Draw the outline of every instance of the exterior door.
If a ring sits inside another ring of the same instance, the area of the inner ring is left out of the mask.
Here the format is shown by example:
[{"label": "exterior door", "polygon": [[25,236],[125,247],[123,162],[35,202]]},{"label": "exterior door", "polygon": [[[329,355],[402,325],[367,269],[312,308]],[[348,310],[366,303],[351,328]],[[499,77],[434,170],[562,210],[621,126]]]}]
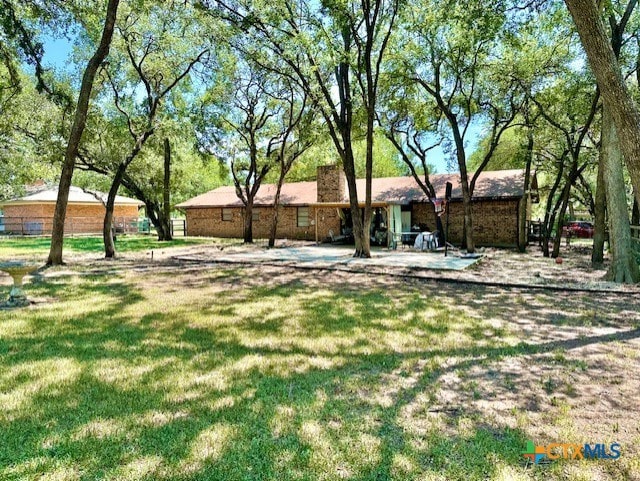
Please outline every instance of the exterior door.
[{"label": "exterior door", "polygon": [[409,232],[411,229],[411,211],[401,211],[401,216],[402,232]]}]

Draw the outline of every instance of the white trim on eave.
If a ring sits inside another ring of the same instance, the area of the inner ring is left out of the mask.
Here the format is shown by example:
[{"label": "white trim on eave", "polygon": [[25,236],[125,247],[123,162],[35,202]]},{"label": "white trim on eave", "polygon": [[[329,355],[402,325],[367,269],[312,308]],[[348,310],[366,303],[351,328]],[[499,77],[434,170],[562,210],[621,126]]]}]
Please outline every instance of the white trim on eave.
[{"label": "white trim on eave", "polygon": [[[0,207],[22,206],[25,205],[55,205],[57,201],[46,201],[41,201],[0,201]],[[67,205],[90,205],[88,206],[100,205],[105,206],[98,201],[92,202],[85,202],[69,201]],[[139,202],[140,203],[116,203],[115,206],[135,206],[139,208],[145,207],[143,203]]]}]

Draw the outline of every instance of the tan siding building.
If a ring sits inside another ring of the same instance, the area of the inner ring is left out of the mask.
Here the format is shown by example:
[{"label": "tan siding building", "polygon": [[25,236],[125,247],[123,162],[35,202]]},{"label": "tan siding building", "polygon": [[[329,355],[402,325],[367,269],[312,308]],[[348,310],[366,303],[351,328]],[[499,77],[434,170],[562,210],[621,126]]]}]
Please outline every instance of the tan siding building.
[{"label": "tan siding building", "polygon": [[[57,196],[57,188],[42,190],[17,199],[0,202],[0,210],[3,214],[3,229],[5,234],[28,235],[50,235],[53,223],[53,218]],[[98,198],[105,199],[107,194],[97,193],[88,193],[77,187],[72,187],[70,192],[65,223],[65,234],[69,235],[78,234],[101,233],[106,208]],[[137,225],[138,211],[142,203],[136,200],[121,196],[117,196],[114,211],[114,225],[117,231],[129,230],[132,225]]]}]

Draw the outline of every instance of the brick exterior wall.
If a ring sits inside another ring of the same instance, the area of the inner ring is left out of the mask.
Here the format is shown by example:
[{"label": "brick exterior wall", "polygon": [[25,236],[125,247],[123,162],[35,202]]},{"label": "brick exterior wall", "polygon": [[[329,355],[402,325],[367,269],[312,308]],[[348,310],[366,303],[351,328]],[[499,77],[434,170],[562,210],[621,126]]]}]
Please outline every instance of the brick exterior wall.
[{"label": "brick exterior wall", "polygon": [[346,178],[344,173],[340,166],[336,165],[329,165],[325,166],[319,166],[317,170],[317,202],[343,202],[346,192],[345,188],[346,184]]},{"label": "brick exterior wall", "polygon": [[[4,215],[5,232],[19,234],[37,234],[50,235],[52,229],[55,204],[41,204],[7,205],[2,208]],[[65,235],[95,233],[101,233],[106,208],[99,204],[68,204],[65,225]],[[134,205],[116,205],[114,211],[114,223],[118,229],[120,224],[129,224],[138,220],[138,207]]]},{"label": "brick exterior wall", "polygon": [[[474,240],[478,246],[517,246],[518,218],[518,199],[511,200],[476,200],[472,203],[474,227]],[[449,241],[454,244],[461,244],[463,237],[463,223],[464,217],[462,201],[449,203]],[[436,230],[436,217],[434,206],[429,203],[417,203],[412,205],[412,224],[425,224],[431,229]],[[442,216],[442,222],[444,226],[446,217]]]},{"label": "brick exterior wall", "polygon": [[[315,240],[316,232],[315,220],[317,209],[318,219],[318,239],[322,240],[329,236],[329,230],[333,231],[337,236],[340,232],[340,219],[336,208],[319,208],[309,207],[309,226],[303,227],[297,227],[297,207],[280,206],[277,230],[277,238],[283,238],[305,240]],[[243,238],[243,208],[230,208],[232,215],[232,221],[222,221],[222,208],[186,208],[187,234],[191,236],[200,236],[234,238]],[[253,221],[253,236],[257,239],[264,239],[269,237],[273,211],[271,207],[254,207],[253,212],[258,214],[258,219]]]},{"label": "brick exterior wall", "polygon": [[[474,239],[478,246],[516,246],[518,227],[518,199],[506,200],[473,200],[474,228]],[[280,211],[276,238],[280,238],[312,240],[317,239],[322,240],[328,237],[331,230],[336,235],[340,235],[340,219],[338,209],[325,207],[309,207],[309,227],[297,227],[297,207],[283,206]],[[190,207],[185,209],[188,235],[233,238],[242,238],[244,209],[240,207],[229,208],[232,214],[231,220],[223,221],[222,216],[223,209],[219,207]],[[317,173],[317,203],[344,203],[346,198],[346,180],[342,168],[337,165],[318,166]],[[449,241],[455,244],[461,244],[463,240],[463,206],[461,201],[453,201],[449,207]],[[413,203],[411,207],[411,225],[424,224],[431,230],[436,230],[436,215],[432,203]],[[268,238],[272,219],[272,207],[254,207],[254,212],[258,214],[258,219],[253,221],[253,234],[255,239]],[[317,210],[317,226],[314,225]]]},{"label": "brick exterior wall", "polygon": [[[475,201],[473,205],[474,219],[474,238],[478,246],[517,246],[517,215],[518,199],[510,200]],[[187,234],[191,236],[221,237],[228,238],[243,238],[243,208],[232,208],[232,221],[222,221],[222,208],[186,208]],[[315,207],[309,207],[309,217],[310,225],[306,227],[297,227],[297,207],[280,207],[277,238],[283,238],[305,240],[315,240]],[[337,208],[318,208],[318,240],[322,241],[329,236],[329,229],[337,236],[340,232],[340,220]],[[463,231],[463,211],[461,202],[452,202],[450,206],[449,229],[449,240],[454,244],[461,244]],[[430,230],[436,230],[436,217],[434,206],[429,203],[414,203],[412,207],[412,224],[426,224]],[[258,220],[253,221],[253,234],[255,239],[268,239],[272,216],[272,207],[254,207],[254,212],[259,212]]]}]

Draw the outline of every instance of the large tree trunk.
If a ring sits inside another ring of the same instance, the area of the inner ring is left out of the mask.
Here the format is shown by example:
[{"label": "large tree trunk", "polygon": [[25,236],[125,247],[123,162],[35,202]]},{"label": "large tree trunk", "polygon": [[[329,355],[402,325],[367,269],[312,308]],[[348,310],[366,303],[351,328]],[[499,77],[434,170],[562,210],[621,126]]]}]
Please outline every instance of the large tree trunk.
[{"label": "large tree trunk", "polygon": [[172,241],[170,194],[170,180],[171,158],[171,151],[169,139],[165,138],[164,143],[164,170],[163,195],[162,224],[163,224],[162,233],[158,232],[159,236],[159,241]]},{"label": "large tree trunk", "polygon": [[[616,129],[621,152],[628,168],[637,200],[640,193],[640,115],[623,79],[620,68],[600,14],[599,8],[593,0],[564,0],[574,20],[588,59],[604,101],[610,110],[610,114]],[[613,213],[609,211],[609,218],[613,217]],[[611,232],[611,239],[615,235]]]},{"label": "large tree trunk", "polygon": [[555,180],[548,194],[543,225],[542,239],[543,257],[550,257],[549,244],[553,226],[555,223],[555,219],[557,207],[553,208],[554,202],[554,198],[561,182],[564,171],[564,163],[565,157],[563,156],[561,160]]},{"label": "large tree trunk", "polygon": [[[338,85],[338,93],[340,97],[340,111],[338,124],[342,141],[342,148],[336,143],[337,148],[342,151],[341,154],[349,196],[349,200],[352,219],[355,248],[354,257],[370,257],[370,249],[369,226],[365,227],[362,214],[360,209],[356,184],[355,160],[353,152],[352,140],[353,118],[353,108],[350,78],[350,63],[342,61],[336,68],[336,78]],[[346,23],[342,31],[342,36],[345,52],[352,51],[352,42],[351,31]]]},{"label": "large tree trunk", "polygon": [[108,195],[106,206],[106,210],[103,225],[103,237],[105,253],[105,258],[115,258],[115,246],[113,236],[113,221],[115,204],[115,200],[119,188],[122,182],[123,177],[126,171],[126,165],[120,164],[112,182]]},{"label": "large tree trunk", "polygon": [[94,54],[88,63],[83,76],[74,119],[66,149],[59,185],[57,198],[53,221],[51,244],[47,265],[59,265],[63,263],[64,224],[65,224],[67,204],[77,155],[83,132],[85,128],[89,102],[95,76],[101,64],[108,55],[115,24],[119,0],[109,0],[107,8],[105,21],[99,45]]},{"label": "large tree trunk", "polygon": [[130,191],[133,195],[136,198],[145,204],[146,214],[157,232],[159,237],[165,234],[160,234],[163,227],[160,219],[162,216],[162,210],[159,204],[146,196],[144,192],[134,181],[129,175],[129,174],[125,172],[122,179],[122,185]]},{"label": "large tree trunk", "polygon": [[170,217],[165,216],[164,209],[159,206],[157,213],[157,221],[160,228],[156,227],[157,232],[159,241],[168,241],[172,240],[171,225],[171,221]]},{"label": "large tree trunk", "polygon": [[534,136],[533,127],[529,125],[527,131],[527,156],[525,168],[524,185],[524,195],[519,204],[518,209],[518,220],[519,224],[518,233],[518,252],[525,253],[528,242],[527,217],[528,209],[531,196],[530,192],[531,176],[531,168],[533,160]]},{"label": "large tree trunk", "polygon": [[574,20],[592,70],[603,97],[603,135],[607,141],[603,140],[601,147],[604,151],[604,177],[610,234],[609,239],[612,261],[609,277],[616,282],[638,282],[640,275],[637,264],[633,255],[623,174],[622,159],[626,162],[637,199],[640,194],[640,115],[624,81],[616,56],[619,52],[619,31],[614,33],[612,39],[608,38],[600,13],[600,7],[592,0],[565,0]]},{"label": "large tree trunk", "polygon": [[281,169],[276,189],[276,193],[274,198],[272,223],[271,224],[268,245],[268,247],[271,248],[275,247],[275,243],[277,232],[277,228],[279,213],[279,206],[282,186],[284,182],[285,176],[286,174],[284,166],[281,165]]},{"label": "large tree trunk", "polygon": [[[275,243],[277,234],[277,229],[279,213],[279,207],[278,203],[274,202],[272,222],[270,227],[270,231],[268,243],[268,247],[271,248],[275,247]],[[276,195],[279,203],[280,192],[280,188],[278,188],[278,192]]]},{"label": "large tree trunk", "polygon": [[463,137],[460,132],[456,116],[450,112],[447,116],[452,127],[460,176],[461,189],[462,189],[464,219],[463,224],[463,235],[464,237],[463,244],[468,253],[475,253],[475,245],[473,237],[473,230],[472,195],[470,188],[466,164],[466,156]]},{"label": "large tree trunk", "polygon": [[[571,190],[587,165],[586,163],[579,167],[577,153],[575,153],[570,172],[567,178],[561,194],[556,204],[551,218],[554,219],[557,211],[557,219],[556,235],[554,239],[554,244],[551,256],[555,258],[559,256],[562,232],[564,224],[564,220],[569,203],[570,200]],[[552,221],[550,225],[554,225]]]},{"label": "large tree trunk", "polygon": [[366,232],[364,227],[363,217],[358,200],[356,183],[355,162],[351,145],[351,141],[350,132],[344,132],[343,136],[345,148],[343,159],[343,164],[349,196],[350,207],[352,219],[355,248],[354,257],[370,257],[370,239],[367,225]]},{"label": "large tree trunk", "polygon": [[606,236],[606,201],[604,179],[603,150],[601,147],[598,165],[598,170],[595,200],[595,218],[593,244],[592,257],[591,259],[593,267],[601,266],[604,260],[604,247]]},{"label": "large tree trunk", "polygon": [[115,204],[115,198],[119,188],[125,177],[127,168],[140,152],[145,142],[153,133],[153,128],[146,131],[143,135],[138,138],[132,150],[125,160],[118,165],[108,196],[108,200],[106,206],[106,211],[103,226],[103,238],[106,258],[113,258],[115,255],[115,247],[112,234],[113,220],[113,212]]},{"label": "large tree trunk", "polygon": [[361,253],[362,257],[370,257],[370,251],[372,211],[372,187],[373,165],[374,132],[375,116],[375,106],[376,96],[373,90],[373,80],[370,74],[371,60],[369,57],[367,63],[367,120],[366,143],[365,176],[365,204],[363,220],[363,229],[366,235],[366,252]]},{"label": "large tree trunk", "polygon": [[640,271],[633,252],[626,193],[624,183],[622,153],[621,153],[615,127],[611,119],[611,115],[609,107],[605,101],[603,108],[603,120],[601,149],[604,171],[603,175],[605,183],[610,236],[611,262],[608,278],[614,282],[623,283],[637,283],[640,279]]},{"label": "large tree trunk", "polygon": [[253,203],[253,198],[250,198],[245,206],[244,219],[244,224],[243,237],[244,243],[253,243],[252,219]]},{"label": "large tree trunk", "polygon": [[473,236],[473,218],[471,198],[468,187],[468,184],[466,180],[461,180],[463,195],[464,223],[464,240],[467,253],[475,253],[475,242]]},{"label": "large tree trunk", "polygon": [[572,187],[574,182],[573,170],[562,192],[560,200],[560,209],[557,217],[556,236],[555,234],[551,257],[556,258],[559,256],[563,229],[564,225],[564,220],[569,202]]},{"label": "large tree trunk", "polygon": [[163,231],[164,227],[163,223],[160,221],[161,215],[161,210],[158,204],[154,202],[147,199],[148,200],[144,200],[148,218],[156,230],[159,238],[164,238],[165,235]]},{"label": "large tree trunk", "polygon": [[367,176],[365,183],[369,185],[366,188],[367,192],[365,196],[365,206],[362,215],[362,228],[364,236],[360,253],[360,257],[367,258],[371,257],[370,249],[371,241],[371,226],[373,214],[373,210],[371,206],[371,179],[370,174],[366,174]]}]

